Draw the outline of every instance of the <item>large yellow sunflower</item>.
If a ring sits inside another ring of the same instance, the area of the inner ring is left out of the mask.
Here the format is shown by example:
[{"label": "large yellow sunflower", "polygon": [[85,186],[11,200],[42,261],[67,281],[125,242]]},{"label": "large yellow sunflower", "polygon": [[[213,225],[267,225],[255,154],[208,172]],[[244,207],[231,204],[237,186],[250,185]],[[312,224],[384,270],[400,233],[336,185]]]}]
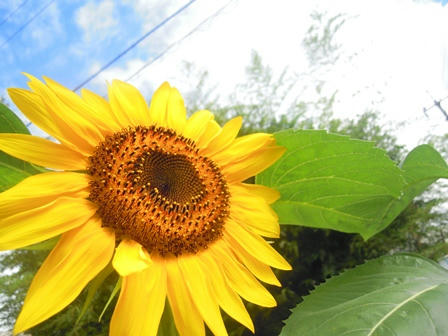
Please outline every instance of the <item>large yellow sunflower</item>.
[{"label": "large yellow sunflower", "polygon": [[269,166],[283,154],[284,149],[276,145],[272,135],[259,133],[236,138],[243,119],[236,117],[220,128],[209,111],[200,110],[187,119],[183,99],[176,89],[165,83],[155,92],[149,107],[137,89],[122,81],[113,81],[108,89],[109,101],[87,90],[79,96],[47,77],[44,83],[29,75],[31,91],[11,88],[8,95],[31,121],[59,142],[24,134],[0,134],[0,149],[15,157],[51,169],[51,171],[29,177],[0,195],[0,249],[6,250],[27,246],[61,234],[60,239],[33,279],[14,330],[19,333],[51,317],[72,302],[89,282],[110,263],[122,278],[121,291],[110,323],[110,335],[156,335],[167,297],[180,335],[205,335],[204,321],[215,335],[227,335],[219,308],[253,332],[253,324],[240,297],[259,305],[269,307],[277,305],[275,300],[257,279],[270,284],[280,285],[270,266],[280,269],[290,269],[289,265],[261,236],[274,238],[279,236],[278,218],[269,205],[278,198],[278,193],[266,187],[243,183]]}]

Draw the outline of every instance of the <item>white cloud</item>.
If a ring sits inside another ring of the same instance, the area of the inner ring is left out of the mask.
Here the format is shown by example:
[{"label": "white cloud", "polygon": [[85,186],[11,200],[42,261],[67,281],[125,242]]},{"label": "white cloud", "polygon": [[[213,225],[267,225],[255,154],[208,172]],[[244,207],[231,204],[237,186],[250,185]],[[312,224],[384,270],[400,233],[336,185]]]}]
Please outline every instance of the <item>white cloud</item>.
[{"label": "white cloud", "polygon": [[34,24],[32,28],[28,31],[33,42],[33,48],[44,49],[50,46],[56,39],[60,38],[64,33],[61,22],[61,14],[57,2],[53,2],[43,13],[41,18]]},{"label": "white cloud", "polygon": [[[359,16],[347,24],[339,37],[345,49],[358,54],[350,63],[339,65],[327,78],[331,87],[339,89],[338,110],[340,115],[347,115],[348,111],[356,110],[360,106],[367,106],[382,111],[386,122],[406,122],[406,126],[399,129],[398,134],[402,141],[414,146],[418,143],[420,138],[427,134],[442,133],[446,132],[446,123],[437,111],[428,118],[423,115],[423,108],[431,105],[432,101],[427,92],[439,98],[447,95],[447,83],[443,76],[443,64],[447,61],[445,52],[447,44],[448,26],[443,23],[448,21],[448,8],[432,2],[382,1],[374,2],[340,1],[337,6],[328,1],[324,1],[333,12],[343,11]],[[376,92],[380,92],[381,101],[373,99]]]},{"label": "white cloud", "polygon": [[[234,3],[219,16],[145,70],[132,83],[149,93],[164,80],[168,80],[182,91],[189,91],[188,82],[181,74],[182,61],[189,61],[209,71],[211,79],[219,83],[219,89],[225,94],[233,91],[236,84],[244,79],[244,70],[250,59],[251,50],[258,50],[264,61],[278,73],[288,65],[293,72],[305,72],[308,64],[302,47],[300,43],[310,23],[309,13],[316,8],[327,11],[331,15],[346,13],[351,18],[340,32],[338,38],[346,55],[354,55],[354,57],[338,63],[320,78],[327,82],[328,92],[339,90],[335,113],[339,117],[352,117],[370,107],[382,112],[385,122],[407,122],[407,126],[398,130],[402,141],[414,146],[424,134],[446,132],[446,123],[441,115],[434,110],[429,120],[422,113],[423,107],[433,104],[426,91],[440,98],[447,95],[448,82],[447,67],[448,6],[443,7],[436,3],[428,2],[413,2],[405,0],[378,0],[374,2],[353,0],[320,0],[315,2],[293,1],[265,2],[239,1]],[[153,52],[155,43],[169,44],[177,40],[222,5],[220,1],[210,1],[191,8],[186,15],[173,22],[169,34],[160,33],[147,41],[143,47]],[[117,78],[126,79],[145,61],[141,57],[128,61],[125,66],[116,66],[104,71],[93,85],[100,85],[107,79]],[[132,2],[144,15],[151,15],[151,6],[147,7],[146,13],[142,8],[144,1]]]},{"label": "white cloud", "polygon": [[116,11],[114,2],[110,0],[104,0],[97,3],[90,1],[76,11],[75,16],[75,21],[82,30],[83,32],[83,37],[86,42],[90,42],[94,40],[98,41],[103,39],[107,36],[111,36],[116,30],[118,23]]},{"label": "white cloud", "polygon": [[[257,15],[246,15],[253,10],[253,3],[240,1],[232,4],[211,22],[205,25],[193,35],[171,50],[162,58],[146,69],[133,83],[139,85],[143,83],[153,83],[145,87],[156,86],[165,80],[170,80],[174,85],[188,87],[181,75],[183,61],[190,61],[210,71],[212,77],[221,83],[221,89],[228,90],[234,87],[235,79],[243,77],[253,49],[260,51],[266,61],[286,64],[297,62],[300,45],[300,36],[296,36],[308,27],[296,27],[290,23],[296,20],[308,20],[307,15],[297,9],[292,11],[289,7],[285,11],[279,6],[263,2],[257,3]],[[177,17],[173,23],[174,28],[170,36],[165,38],[165,46],[178,40],[202,21],[214,13],[224,4],[219,1],[210,1],[199,6],[192,8],[188,15],[179,21]],[[101,78],[96,83],[104,83],[105,78],[109,79],[113,76],[121,75],[120,79],[127,79],[131,74],[130,69],[127,65],[125,68],[114,67],[103,72]],[[270,21],[281,14],[287,17],[277,22],[281,27],[289,32],[287,36],[277,36],[278,28],[273,31]],[[153,56],[159,54],[163,49],[154,51],[153,46],[154,40],[152,36],[145,47],[151,48]],[[295,36],[293,41],[290,36]]]}]

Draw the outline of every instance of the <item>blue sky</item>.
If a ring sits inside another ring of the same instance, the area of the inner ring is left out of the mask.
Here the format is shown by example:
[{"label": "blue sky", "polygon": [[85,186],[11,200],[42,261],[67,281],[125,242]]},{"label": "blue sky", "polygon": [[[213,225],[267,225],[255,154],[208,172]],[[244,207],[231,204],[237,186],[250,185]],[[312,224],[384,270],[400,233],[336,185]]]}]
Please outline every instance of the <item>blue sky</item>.
[{"label": "blue sky", "polygon": [[[277,74],[287,67],[294,73],[306,72],[309,65],[300,42],[308,28],[312,10],[324,11],[331,15],[346,13],[350,19],[340,32],[337,40],[342,46],[343,53],[351,56],[318,75],[327,83],[324,88],[329,94],[338,89],[335,110],[336,117],[354,117],[368,107],[381,111],[385,122],[403,123],[400,133],[412,147],[428,132],[446,132],[445,120],[433,111],[430,119],[425,119],[421,109],[432,105],[428,91],[438,99],[448,95],[448,0],[366,0],[260,1],[234,0],[223,12],[180,43],[131,81],[148,97],[163,81],[168,80],[185,93],[192,89],[192,80],[184,75],[184,61],[195,63],[198,68],[209,71],[212,82],[224,97],[234,91],[237,84],[244,81],[244,71],[250,60],[252,49],[257,51]],[[20,72],[27,72],[37,77],[48,76],[71,88],[75,87],[165,18],[187,3],[189,0],[55,0],[31,23],[5,45],[4,41],[51,0],[27,0],[25,5],[0,26],[0,40],[2,60],[0,64],[0,95],[5,96],[7,87],[26,87],[26,79]],[[212,15],[228,1],[222,0],[198,0],[162,27],[93,80],[86,86],[104,95],[107,81],[116,78],[124,80],[170,45],[178,41],[202,21]],[[13,10],[25,0],[1,0],[0,5],[0,23]],[[311,83],[305,77],[294,90],[298,92]],[[305,93],[304,100],[314,99]]]},{"label": "blue sky", "polygon": [[[182,5],[182,1],[163,1],[153,2],[148,9],[149,13],[144,12],[135,2],[117,1],[98,1],[94,2],[57,0],[52,2],[41,14],[2,48],[3,60],[0,64],[0,82],[12,86],[24,86],[25,80],[19,73],[28,72],[38,77],[44,75],[51,77],[72,88],[88,77],[94,64],[105,64],[153,26],[160,22],[176,8]],[[51,1],[29,0],[0,26],[0,46],[25,23]],[[152,41],[151,48],[139,46],[133,49],[125,56],[113,65],[119,66],[128,59],[136,58],[147,59],[163,46],[163,37],[169,35],[175,22],[190,14],[192,8],[186,10],[148,39]],[[23,0],[18,1],[2,1],[0,5],[0,21],[13,10],[22,4]]]}]

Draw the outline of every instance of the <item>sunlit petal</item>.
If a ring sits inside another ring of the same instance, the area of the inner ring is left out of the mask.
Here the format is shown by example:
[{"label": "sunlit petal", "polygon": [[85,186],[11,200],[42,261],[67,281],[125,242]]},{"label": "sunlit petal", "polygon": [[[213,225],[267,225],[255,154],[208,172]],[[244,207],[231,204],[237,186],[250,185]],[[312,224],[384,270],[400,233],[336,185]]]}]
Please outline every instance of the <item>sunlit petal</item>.
[{"label": "sunlit petal", "polygon": [[49,318],[61,310],[73,301],[87,284],[91,280],[109,263],[113,252],[115,241],[113,231],[101,228],[100,218],[93,218],[84,225],[62,235],[58,243],[47,258],[35,276],[26,296],[24,305],[15,325],[14,332],[19,333]]}]

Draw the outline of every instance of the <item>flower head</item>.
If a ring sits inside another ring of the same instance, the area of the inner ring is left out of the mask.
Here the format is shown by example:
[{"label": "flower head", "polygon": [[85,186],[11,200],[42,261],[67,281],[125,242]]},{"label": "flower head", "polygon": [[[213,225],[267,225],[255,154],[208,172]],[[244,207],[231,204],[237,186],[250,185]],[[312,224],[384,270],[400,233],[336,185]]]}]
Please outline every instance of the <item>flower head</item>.
[{"label": "flower head", "polygon": [[215,335],[227,335],[219,308],[253,331],[253,324],[240,297],[262,306],[275,306],[275,300],[257,279],[273,285],[280,285],[270,267],[289,269],[289,265],[261,236],[276,238],[279,234],[278,220],[269,205],[278,198],[278,193],[266,187],[243,183],[246,179],[259,173],[278,159],[284,151],[269,134],[260,133],[236,138],[243,119],[236,117],[220,128],[209,111],[198,111],[187,119],[183,100],[178,91],[165,82],[155,93],[149,107],[140,93],[132,86],[120,81],[113,81],[109,88],[109,101],[85,89],[81,97],[48,78],[45,84],[30,76],[30,90],[10,89],[9,93],[13,101],[30,120],[54,138],[58,142],[23,134],[0,134],[0,149],[13,156],[50,169],[47,173],[31,176],[0,195],[0,248],[4,250],[23,247],[59,235],[60,239],[39,270],[34,278],[15,326],[15,333],[25,330],[51,317],[72,302],[87,284],[111,263],[122,278],[121,291],[111,320],[110,335],[156,335],[166,299],[169,303],[180,335],[204,335],[204,321]]}]

